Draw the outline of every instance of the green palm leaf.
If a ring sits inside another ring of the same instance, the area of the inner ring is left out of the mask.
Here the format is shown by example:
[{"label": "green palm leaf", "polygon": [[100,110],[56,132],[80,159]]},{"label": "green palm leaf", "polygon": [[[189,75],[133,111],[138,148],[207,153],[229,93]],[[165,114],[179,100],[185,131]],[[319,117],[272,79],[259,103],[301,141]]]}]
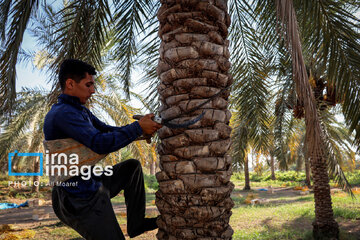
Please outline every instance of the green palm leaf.
[{"label": "green palm leaf", "polygon": [[[0,18],[2,26],[0,32],[2,40],[2,46],[5,46],[5,51],[3,51],[0,57],[0,107],[3,113],[11,112],[12,106],[16,97],[16,65],[18,58],[19,51],[27,25],[31,16],[35,12],[38,7],[39,1],[37,0],[28,0],[26,1],[17,1],[13,4],[9,1],[4,1],[0,6]],[[9,27],[7,27],[7,21],[10,20]]]}]

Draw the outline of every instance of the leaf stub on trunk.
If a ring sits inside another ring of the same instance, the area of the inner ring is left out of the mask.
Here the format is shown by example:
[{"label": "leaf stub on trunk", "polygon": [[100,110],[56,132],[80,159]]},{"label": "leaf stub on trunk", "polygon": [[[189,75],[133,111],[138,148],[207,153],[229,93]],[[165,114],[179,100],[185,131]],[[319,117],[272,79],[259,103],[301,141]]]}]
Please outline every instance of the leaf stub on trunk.
[{"label": "leaf stub on trunk", "polygon": [[[159,183],[159,190],[156,194],[156,204],[161,214],[158,221],[159,231],[157,235],[157,239],[231,239],[233,231],[229,224],[233,203],[230,197],[233,185],[230,181],[231,172],[231,158],[226,154],[231,144],[230,137],[231,129],[228,125],[232,114],[227,110],[229,91],[225,91],[195,111],[174,119],[172,123],[182,123],[204,112],[204,117],[198,122],[185,129],[171,129],[164,127],[159,131],[159,136],[162,141],[158,146],[161,171],[155,175]],[[230,67],[227,34],[227,28],[230,23],[227,11],[227,1],[219,0],[170,0],[161,1],[162,5],[157,14],[160,22],[159,35],[162,40],[160,51],[160,58],[157,70],[160,80],[160,84],[158,88],[161,103],[160,114],[163,118],[175,117],[205,102],[210,98],[232,83],[232,78],[228,72]]]}]

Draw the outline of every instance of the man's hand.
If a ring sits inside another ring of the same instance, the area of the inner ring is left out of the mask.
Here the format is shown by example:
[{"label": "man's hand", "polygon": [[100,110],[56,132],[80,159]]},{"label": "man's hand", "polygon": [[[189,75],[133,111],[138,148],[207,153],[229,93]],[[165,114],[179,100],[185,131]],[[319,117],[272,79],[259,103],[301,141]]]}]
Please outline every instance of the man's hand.
[{"label": "man's hand", "polygon": [[153,116],[154,118],[154,114],[150,113],[152,114],[148,114],[141,118],[138,122],[140,125],[143,131],[143,136],[148,135],[152,136],[156,131],[162,127],[162,125],[157,123],[153,121],[152,120]]}]

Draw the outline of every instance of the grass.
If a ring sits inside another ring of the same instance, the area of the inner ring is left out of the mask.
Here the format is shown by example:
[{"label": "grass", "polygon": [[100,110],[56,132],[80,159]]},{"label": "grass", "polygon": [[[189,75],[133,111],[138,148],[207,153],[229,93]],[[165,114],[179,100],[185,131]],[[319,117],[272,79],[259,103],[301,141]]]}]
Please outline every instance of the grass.
[{"label": "grass", "polygon": [[[301,172],[291,171],[284,172],[276,172],[276,180],[271,180],[271,176],[270,172],[263,173],[262,175],[259,175],[254,172],[250,172],[249,176],[250,178],[250,185],[253,187],[260,187],[268,186],[279,187],[296,186],[304,184],[306,178],[305,173]],[[355,170],[351,172],[344,172],[347,179],[352,186],[360,186],[360,170]],[[237,172],[232,175],[231,180],[233,182],[237,185],[244,186],[244,174],[241,172]],[[334,186],[338,185],[332,180],[330,180],[330,185],[334,187]]]},{"label": "grass", "polygon": [[[233,214],[230,220],[230,223],[234,230],[233,239],[257,239],[261,240],[286,239],[312,239],[312,228],[311,224],[314,218],[314,200],[313,195],[303,196],[297,195],[271,198],[269,204],[251,206],[244,204],[247,195],[254,192],[237,191],[232,197],[235,203],[233,210]],[[350,196],[341,193],[332,196],[335,220],[340,223],[350,220],[359,223],[360,215],[360,205],[359,194],[357,199],[353,200]],[[358,239],[357,237],[343,231],[341,233],[341,239],[346,240]],[[268,194],[259,192],[258,197],[263,198]]]},{"label": "grass", "polygon": [[40,226],[34,229],[35,230],[36,230],[35,240],[50,239],[82,239],[78,233],[74,230],[68,227],[62,223],[60,222],[55,222],[57,223],[49,224],[44,226]]}]

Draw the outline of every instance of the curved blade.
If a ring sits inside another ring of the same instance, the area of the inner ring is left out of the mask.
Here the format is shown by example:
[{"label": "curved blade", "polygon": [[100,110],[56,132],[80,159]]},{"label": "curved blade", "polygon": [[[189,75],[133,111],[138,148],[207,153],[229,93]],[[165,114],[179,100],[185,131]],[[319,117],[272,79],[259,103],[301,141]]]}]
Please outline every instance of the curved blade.
[{"label": "curved blade", "polygon": [[193,119],[180,124],[176,124],[165,121],[164,120],[162,124],[170,128],[176,129],[181,128],[186,128],[191,125],[195,124],[197,122],[202,119],[205,114],[204,110],[200,115]]}]

